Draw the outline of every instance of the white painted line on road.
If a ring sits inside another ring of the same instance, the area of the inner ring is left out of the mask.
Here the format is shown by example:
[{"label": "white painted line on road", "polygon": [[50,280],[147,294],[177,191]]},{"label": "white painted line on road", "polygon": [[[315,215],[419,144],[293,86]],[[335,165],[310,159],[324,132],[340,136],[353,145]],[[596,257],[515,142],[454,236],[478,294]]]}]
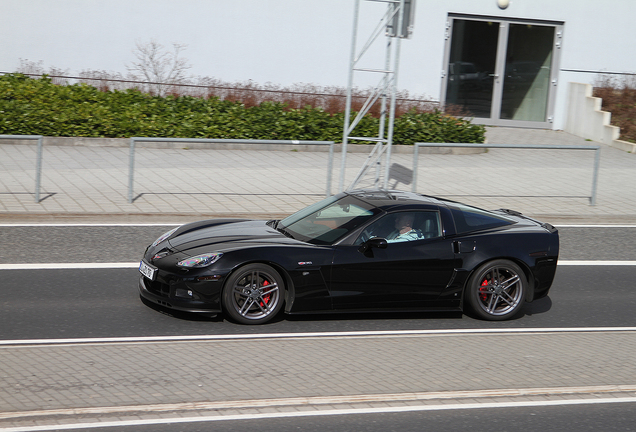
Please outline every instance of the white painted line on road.
[{"label": "white painted line on road", "polygon": [[[129,227],[160,226],[179,226],[189,222],[167,222],[163,223],[0,223],[0,227],[98,227],[102,226],[107,227]],[[557,228],[636,228],[634,224],[629,225],[623,224],[564,224],[562,225],[553,225]]]},{"label": "white painted line on road", "polygon": [[121,414],[142,412],[146,413],[185,412],[231,409],[252,409],[276,407],[336,405],[385,402],[383,403],[444,400],[463,400],[480,398],[505,397],[509,398],[545,395],[565,397],[575,395],[584,396],[614,393],[636,392],[636,385],[604,385],[598,386],[558,387],[536,388],[508,389],[475,390],[376,394],[359,394],[340,396],[339,395],[265,399],[173,403],[159,404],[91,407],[55,409],[30,411],[19,411],[0,413],[0,420],[19,418],[32,418],[54,416],[110,414]]},{"label": "white painted line on road", "polygon": [[368,408],[340,409],[301,411],[293,412],[278,412],[254,414],[245,414],[202,416],[196,417],[129,420],[102,422],[97,421],[93,422],[17,427],[0,428],[1,432],[33,432],[59,430],[72,430],[94,428],[135,426],[186,423],[204,423],[220,421],[235,421],[280,418],[314,417],[323,416],[397,413],[454,410],[513,408],[582,405],[589,405],[625,403],[636,403],[636,397],[625,397],[623,398],[572,399],[548,401],[490,402],[492,403],[447,404],[390,407]]},{"label": "white painted line on road", "polygon": [[583,224],[582,225],[572,224],[569,224],[565,225],[555,225],[556,228],[636,228],[636,225],[620,225],[602,224],[604,225],[598,224],[591,224],[587,225]]},{"label": "white painted line on road", "polygon": [[60,269],[64,270],[73,269],[110,269],[133,268],[138,268],[140,264],[139,262],[122,262],[118,263],[45,263],[23,264],[0,264],[0,270],[39,270]]},{"label": "white painted line on road", "polygon": [[0,340],[0,348],[5,347],[35,345],[47,345],[106,344],[165,342],[187,342],[241,340],[278,339],[329,338],[335,339],[350,338],[431,336],[448,335],[468,335],[513,334],[521,335],[544,334],[577,333],[630,332],[636,332],[636,327],[571,327],[567,328],[526,328],[454,329],[432,330],[364,331],[336,332],[279,333],[240,334],[200,335],[169,336],[123,337],[87,338],[49,339]]},{"label": "white painted line on road", "polygon": [[575,266],[632,266],[636,265],[636,261],[625,261],[611,260],[605,261],[583,260],[566,260],[564,261],[558,261],[558,265]]},{"label": "white painted line on road", "polygon": [[140,226],[138,227],[153,226],[180,226],[187,222],[168,222],[164,223],[142,223],[144,224],[136,223],[47,223],[4,223],[0,224],[0,227],[133,227]]},{"label": "white painted line on road", "polygon": [[[64,270],[83,269],[112,269],[135,268],[139,268],[139,262],[119,262],[117,263],[38,263],[28,264],[24,263],[10,264],[0,264],[0,270],[39,270],[60,269]],[[602,260],[559,260],[557,265],[584,266],[632,266],[636,265],[636,261]]]}]

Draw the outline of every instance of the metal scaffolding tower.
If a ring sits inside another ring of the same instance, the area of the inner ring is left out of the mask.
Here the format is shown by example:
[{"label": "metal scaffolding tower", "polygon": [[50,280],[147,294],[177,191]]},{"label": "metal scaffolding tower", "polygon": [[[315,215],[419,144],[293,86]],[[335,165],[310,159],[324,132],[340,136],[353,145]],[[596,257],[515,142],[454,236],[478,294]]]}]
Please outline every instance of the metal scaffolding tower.
[{"label": "metal scaffolding tower", "polygon": [[[360,51],[356,51],[358,24],[360,9],[360,0],[355,0],[355,5],[352,42],[343,135],[342,156],[339,186],[339,191],[344,190],[344,176],[346,167],[347,145],[350,140],[369,141],[376,143],[354,180],[346,190],[353,189],[360,184],[363,179],[371,174],[373,186],[386,188],[388,184],[393,133],[393,125],[395,117],[396,91],[400,52],[400,45],[401,39],[410,37],[413,27],[415,0],[366,0],[364,1],[387,3],[388,7],[376,28],[372,32],[367,41]],[[376,74],[380,76],[379,82],[369,95],[355,118],[351,122],[351,115],[352,91],[354,87],[354,76],[356,72]],[[356,126],[378,100],[380,100],[381,112],[377,137],[364,137],[352,135]],[[376,42],[383,31],[386,37],[385,57],[383,67],[375,68],[363,68],[358,66],[363,57]],[[389,118],[387,123],[386,117],[387,111],[387,99],[389,99]],[[385,155],[384,169],[382,169],[382,155]],[[372,167],[376,170],[371,173]]]}]

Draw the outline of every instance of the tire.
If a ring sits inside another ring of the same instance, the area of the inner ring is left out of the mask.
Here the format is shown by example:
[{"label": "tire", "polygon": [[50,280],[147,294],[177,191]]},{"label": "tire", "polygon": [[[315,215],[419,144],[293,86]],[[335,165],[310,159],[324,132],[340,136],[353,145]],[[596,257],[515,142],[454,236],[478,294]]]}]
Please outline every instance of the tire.
[{"label": "tire", "polygon": [[469,280],[466,291],[466,301],[478,318],[494,321],[506,320],[515,316],[520,310],[523,305],[528,285],[525,275],[519,266],[508,260],[496,260],[484,264],[478,268]]},{"label": "tire", "polygon": [[239,268],[227,280],[223,290],[223,307],[230,319],[242,324],[263,324],[274,318],[283,307],[285,288],[283,279],[278,272],[268,265],[260,264],[250,264]]}]

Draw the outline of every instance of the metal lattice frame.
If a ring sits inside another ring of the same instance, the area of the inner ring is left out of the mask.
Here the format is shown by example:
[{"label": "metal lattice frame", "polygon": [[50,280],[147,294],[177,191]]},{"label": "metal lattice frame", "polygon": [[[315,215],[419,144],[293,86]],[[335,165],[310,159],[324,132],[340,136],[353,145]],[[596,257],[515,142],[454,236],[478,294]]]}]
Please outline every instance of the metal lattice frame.
[{"label": "metal lattice frame", "polygon": [[[356,52],[358,21],[360,6],[360,0],[356,0],[355,4],[353,30],[343,136],[341,169],[339,185],[339,191],[344,190],[344,176],[346,165],[347,144],[352,140],[377,142],[354,180],[347,189],[354,189],[372,167],[375,167],[374,187],[378,187],[382,180],[385,189],[388,183],[394,120],[395,116],[396,94],[401,39],[410,37],[414,8],[414,0],[366,0],[384,2],[388,4],[387,11],[360,51]],[[355,118],[351,122],[351,112],[352,90],[354,86],[354,72],[360,72],[380,74],[381,78],[375,88],[370,94]],[[384,29],[387,38],[384,67],[376,69],[356,67],[364,55],[379,37]],[[360,121],[378,100],[381,99],[381,114],[379,125],[378,135],[374,137],[353,136],[352,133]],[[386,119],[387,109],[387,98],[390,98],[388,125]],[[386,155],[384,170],[382,168],[382,155]]]}]

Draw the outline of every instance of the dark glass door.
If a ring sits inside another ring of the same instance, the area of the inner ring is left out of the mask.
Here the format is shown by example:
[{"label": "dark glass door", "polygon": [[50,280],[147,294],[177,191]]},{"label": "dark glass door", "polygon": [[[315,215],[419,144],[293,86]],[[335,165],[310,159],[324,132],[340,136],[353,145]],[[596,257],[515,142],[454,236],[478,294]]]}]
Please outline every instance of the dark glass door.
[{"label": "dark glass door", "polygon": [[509,24],[506,54],[505,75],[503,83],[503,91],[501,103],[500,118],[504,119],[534,121],[545,121],[547,113],[551,71],[552,50],[554,39],[554,27],[549,26],[522,24]]},{"label": "dark glass door", "polygon": [[459,110],[464,115],[475,117],[490,117],[493,97],[493,78],[495,73],[499,27],[498,23],[456,19],[453,24],[451,41],[450,57],[447,70],[446,106],[454,111]]},{"label": "dark glass door", "polygon": [[497,125],[530,126],[536,122],[538,127],[547,125],[551,119],[550,110],[556,88],[556,75],[553,70],[558,45],[555,41],[556,35],[562,33],[561,26],[554,24],[527,22],[512,22],[492,20],[453,18],[449,20],[449,34],[444,75],[443,100],[448,113],[475,118],[476,123]]}]

